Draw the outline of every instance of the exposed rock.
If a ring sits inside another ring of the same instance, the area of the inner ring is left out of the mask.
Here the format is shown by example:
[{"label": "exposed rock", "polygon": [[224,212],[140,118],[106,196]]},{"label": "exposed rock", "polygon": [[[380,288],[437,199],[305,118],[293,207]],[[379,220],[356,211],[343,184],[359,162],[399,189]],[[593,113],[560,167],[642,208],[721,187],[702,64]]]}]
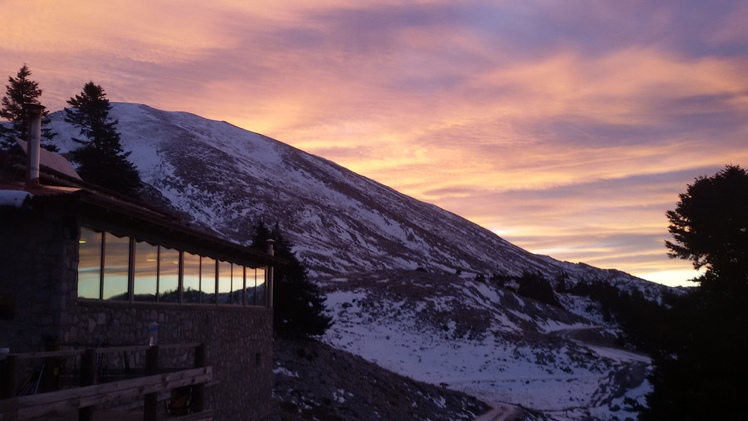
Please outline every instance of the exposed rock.
[{"label": "exposed rock", "polygon": [[278,408],[276,419],[284,420],[304,420],[308,419],[341,420],[421,419],[440,420],[465,420],[474,419],[489,409],[488,405],[473,397],[441,387],[415,381],[388,371],[357,356],[318,342],[294,342],[276,338],[274,349],[274,365],[273,392]]}]

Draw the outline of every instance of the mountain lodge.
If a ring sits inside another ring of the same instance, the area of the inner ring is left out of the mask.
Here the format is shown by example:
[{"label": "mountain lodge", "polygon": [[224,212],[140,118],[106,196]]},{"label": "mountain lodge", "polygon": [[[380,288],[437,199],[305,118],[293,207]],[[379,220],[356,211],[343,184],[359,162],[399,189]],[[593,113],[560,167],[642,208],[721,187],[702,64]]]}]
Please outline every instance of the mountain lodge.
[{"label": "mountain lodge", "polygon": [[273,266],[279,264],[269,243],[267,253],[244,247],[183,224],[177,215],[80,180],[66,159],[39,148],[41,108],[31,111],[30,133],[26,159],[15,153],[0,154],[0,369],[0,418],[43,419],[77,412],[79,419],[91,419],[97,411],[139,411],[146,420],[163,414],[190,413],[189,419],[264,419],[271,413],[272,363],[272,304]]}]

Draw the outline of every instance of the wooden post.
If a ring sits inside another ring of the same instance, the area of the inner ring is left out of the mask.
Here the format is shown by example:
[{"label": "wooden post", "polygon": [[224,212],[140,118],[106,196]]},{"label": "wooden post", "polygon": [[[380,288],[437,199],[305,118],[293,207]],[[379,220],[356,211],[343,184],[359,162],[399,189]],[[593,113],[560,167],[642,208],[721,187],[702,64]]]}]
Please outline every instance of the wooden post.
[{"label": "wooden post", "polygon": [[0,374],[2,374],[2,383],[0,386],[0,399],[8,399],[16,396],[17,366],[18,357],[10,355],[5,358],[5,360],[0,363]]},{"label": "wooden post", "polygon": [[[193,385],[192,401],[193,403],[193,412],[197,413],[205,410],[205,383]],[[195,368],[202,368],[206,366],[206,348],[204,343],[202,343],[195,348]]]},{"label": "wooden post", "polygon": [[[81,357],[80,378],[80,386],[90,386],[96,384],[96,349],[87,349]],[[79,421],[93,421],[93,406],[79,408],[78,415]]]},{"label": "wooden post", "polygon": [[[156,421],[157,419],[158,392],[144,394],[144,421]],[[159,349],[158,344],[149,348],[146,352],[146,375],[153,375],[158,374],[158,363]]]}]

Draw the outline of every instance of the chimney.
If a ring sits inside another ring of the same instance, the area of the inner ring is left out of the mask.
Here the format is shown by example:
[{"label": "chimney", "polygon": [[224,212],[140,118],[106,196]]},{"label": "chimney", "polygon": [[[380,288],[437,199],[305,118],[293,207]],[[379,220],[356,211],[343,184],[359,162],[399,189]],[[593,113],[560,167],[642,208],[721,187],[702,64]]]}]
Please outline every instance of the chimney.
[{"label": "chimney", "polygon": [[34,104],[28,103],[23,105],[28,117],[27,150],[27,186],[32,186],[39,185],[40,170],[41,126],[41,118],[45,107],[39,104]]}]

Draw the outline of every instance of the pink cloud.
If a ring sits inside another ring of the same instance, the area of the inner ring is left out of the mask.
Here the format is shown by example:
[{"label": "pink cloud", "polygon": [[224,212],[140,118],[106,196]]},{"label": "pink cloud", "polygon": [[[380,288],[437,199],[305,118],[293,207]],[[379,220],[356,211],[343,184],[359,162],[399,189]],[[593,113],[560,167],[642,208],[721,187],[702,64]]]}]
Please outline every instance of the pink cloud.
[{"label": "pink cloud", "polygon": [[[748,165],[745,137],[748,112],[748,32],[745,28],[748,7],[740,2],[551,2],[510,1],[481,3],[442,1],[397,2],[295,1],[262,4],[232,1],[166,3],[133,1],[59,3],[36,0],[6,4],[0,22],[0,73],[11,75],[27,62],[44,91],[43,102],[57,110],[90,79],[102,84],[113,101],[141,102],[165,110],[181,110],[230,122],[323,156],[413,196],[437,204],[507,236],[530,249],[559,251],[557,257],[594,262],[640,274],[674,270],[664,251],[650,240],[666,231],[663,213],[698,172],[730,163]],[[593,232],[606,241],[580,236],[577,232]],[[604,196],[608,188],[619,195]]]}]

